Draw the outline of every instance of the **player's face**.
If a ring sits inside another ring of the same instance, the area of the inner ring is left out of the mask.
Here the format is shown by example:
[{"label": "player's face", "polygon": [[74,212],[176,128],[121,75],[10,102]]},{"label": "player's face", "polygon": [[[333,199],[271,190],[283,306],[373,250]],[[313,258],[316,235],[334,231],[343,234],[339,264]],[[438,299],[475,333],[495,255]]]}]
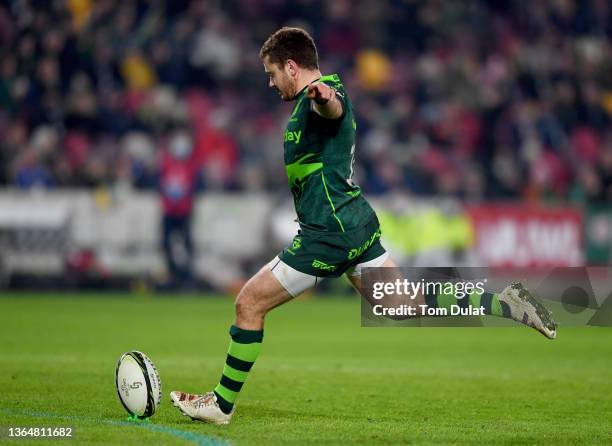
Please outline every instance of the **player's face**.
[{"label": "player's face", "polygon": [[278,64],[270,62],[267,56],[263,61],[265,71],[269,78],[269,87],[275,89],[284,101],[291,101],[295,95],[295,82],[290,73],[288,65],[282,66]]}]

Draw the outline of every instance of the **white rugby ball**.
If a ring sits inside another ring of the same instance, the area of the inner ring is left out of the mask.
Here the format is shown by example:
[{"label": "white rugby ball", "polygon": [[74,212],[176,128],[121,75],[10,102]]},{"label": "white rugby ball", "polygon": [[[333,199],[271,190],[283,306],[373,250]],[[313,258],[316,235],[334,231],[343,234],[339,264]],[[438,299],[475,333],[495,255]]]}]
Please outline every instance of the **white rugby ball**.
[{"label": "white rugby ball", "polygon": [[116,387],[119,398],[125,409],[133,416],[143,419],[152,416],[158,408],[161,401],[161,382],[157,370],[152,361],[143,353],[135,350],[124,353],[120,358],[116,367]]}]

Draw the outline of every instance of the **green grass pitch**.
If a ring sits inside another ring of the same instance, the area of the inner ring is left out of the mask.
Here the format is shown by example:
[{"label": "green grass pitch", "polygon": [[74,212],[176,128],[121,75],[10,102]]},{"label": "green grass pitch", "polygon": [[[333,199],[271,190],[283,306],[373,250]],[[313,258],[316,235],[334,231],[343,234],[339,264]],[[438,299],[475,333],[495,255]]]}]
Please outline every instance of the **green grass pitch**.
[{"label": "green grass pitch", "polygon": [[[169,404],[168,392],[175,389],[197,392],[210,390],[218,381],[225,356],[233,308],[230,298],[165,296],[148,297],[110,294],[106,295],[0,295],[0,424],[6,436],[6,426],[73,426],[74,439],[44,444],[97,444],[306,445],[351,444],[376,445],[403,444],[610,444],[612,440],[612,328],[561,328],[556,341],[549,341],[529,328],[360,328],[358,298],[319,298],[289,303],[268,315],[263,350],[239,398],[235,417],[229,426],[212,426],[190,421]],[[135,348],[148,354],[157,365],[163,384],[162,406],[148,423],[129,422],[114,390],[114,368],[121,353]],[[42,444],[40,440],[9,440],[4,436],[0,444]]]}]

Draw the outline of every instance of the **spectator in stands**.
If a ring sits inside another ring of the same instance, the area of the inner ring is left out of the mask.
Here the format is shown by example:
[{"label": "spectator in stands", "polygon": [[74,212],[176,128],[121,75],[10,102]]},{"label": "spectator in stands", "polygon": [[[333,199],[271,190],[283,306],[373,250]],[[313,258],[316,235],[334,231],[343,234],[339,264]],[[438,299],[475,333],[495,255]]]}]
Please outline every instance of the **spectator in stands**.
[{"label": "spectator in stands", "polygon": [[172,283],[189,281],[192,276],[192,264],[194,249],[191,231],[191,221],[198,178],[198,165],[194,160],[193,139],[188,127],[184,125],[179,125],[171,130],[167,140],[167,148],[162,151],[161,159],[159,187],[163,214],[162,221],[162,244],[168,270]]},{"label": "spectator in stands", "polygon": [[48,169],[40,159],[39,155],[31,148],[27,148],[22,151],[16,165],[15,182],[16,186],[23,189],[36,188],[50,188],[53,184],[53,179]]}]

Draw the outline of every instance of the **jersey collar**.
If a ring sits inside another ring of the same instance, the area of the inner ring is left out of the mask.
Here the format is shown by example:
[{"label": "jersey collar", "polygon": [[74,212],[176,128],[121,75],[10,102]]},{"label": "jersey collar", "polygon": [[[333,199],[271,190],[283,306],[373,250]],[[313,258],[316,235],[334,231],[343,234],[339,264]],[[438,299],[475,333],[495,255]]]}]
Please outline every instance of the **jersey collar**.
[{"label": "jersey collar", "polygon": [[323,75],[319,78],[313,81],[302,88],[292,99],[292,101],[296,100],[307,90],[308,86],[315,82],[322,81],[332,81],[339,82],[339,76],[336,74],[333,74],[329,75]]},{"label": "jersey collar", "polygon": [[[310,84],[308,84],[302,88],[292,99],[292,101],[297,100],[307,89]],[[316,80],[312,82],[315,82],[319,80],[319,79]]]}]

